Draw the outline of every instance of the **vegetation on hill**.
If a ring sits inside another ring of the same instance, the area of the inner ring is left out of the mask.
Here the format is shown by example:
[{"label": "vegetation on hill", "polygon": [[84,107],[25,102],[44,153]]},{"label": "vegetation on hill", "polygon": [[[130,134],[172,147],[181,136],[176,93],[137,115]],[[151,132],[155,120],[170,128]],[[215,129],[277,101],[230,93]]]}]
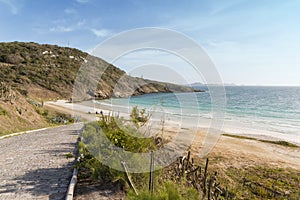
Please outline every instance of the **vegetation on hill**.
[{"label": "vegetation on hill", "polygon": [[[26,94],[32,97],[44,99],[54,98],[52,97],[67,98],[71,97],[73,90],[73,86],[77,73],[81,81],[84,85],[94,84],[99,80],[98,84],[95,91],[86,91],[85,88],[79,88],[86,99],[92,96],[100,98],[120,97],[147,93],[176,91],[181,92],[193,91],[193,89],[188,87],[165,83],[162,83],[129,76],[125,72],[97,57],[91,56],[86,53],[76,49],[54,45],[18,42],[11,42],[7,43],[0,43],[0,81],[10,84],[14,88],[20,91],[21,94]],[[82,71],[78,74],[78,71],[82,65],[90,68],[86,71]]]},{"label": "vegetation on hill", "polygon": [[[2,96],[0,94],[0,136],[14,132],[26,131],[26,130],[42,128],[48,126],[59,124],[65,124],[73,121],[70,115],[67,115],[63,113],[42,107],[42,104],[32,99],[26,97],[22,95],[17,91],[10,90]],[[10,92],[12,92],[10,96]],[[0,92],[1,94],[1,87]]]},{"label": "vegetation on hill", "polygon": [[49,94],[49,97],[66,97],[70,95],[77,71],[81,63],[74,59],[70,59],[69,56],[74,56],[74,58],[80,58],[81,62],[87,54],[71,48],[64,48],[53,45],[41,45],[34,43],[11,42],[13,43],[0,43],[0,65],[1,69],[0,73],[1,81],[8,83],[14,88],[18,90],[23,94],[28,94],[36,97],[40,96],[47,98],[40,93],[45,92]]},{"label": "vegetation on hill", "polygon": [[[168,92],[172,91],[183,92],[193,91],[192,88],[142,79],[129,76],[123,71],[99,58],[91,56],[86,53],[76,49],[54,45],[19,42],[9,42],[5,43],[0,43],[0,119],[1,123],[0,128],[1,133],[7,133],[46,126],[49,120],[44,112],[39,112],[38,106],[47,100],[52,100],[61,98],[68,99],[72,97],[74,84],[77,76],[80,80],[75,93],[81,98],[74,100],[84,100],[93,97],[101,99],[113,97],[123,97],[148,93],[159,92]],[[86,89],[86,85],[96,85],[94,90]],[[88,66],[89,69],[80,71],[81,66]]]}]

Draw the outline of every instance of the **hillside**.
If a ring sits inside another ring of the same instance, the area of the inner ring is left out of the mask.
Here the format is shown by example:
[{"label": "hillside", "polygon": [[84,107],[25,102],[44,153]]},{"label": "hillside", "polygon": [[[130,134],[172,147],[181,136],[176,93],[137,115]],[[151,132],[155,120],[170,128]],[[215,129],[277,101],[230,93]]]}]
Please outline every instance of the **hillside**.
[{"label": "hillside", "polygon": [[[0,135],[13,132],[43,127],[53,123],[57,123],[57,119],[62,119],[69,118],[62,114],[51,111],[41,107],[43,101],[58,99],[70,99],[73,95],[73,87],[76,77],[80,79],[80,83],[76,87],[75,93],[78,100],[90,99],[92,97],[103,99],[113,97],[124,97],[141,94],[163,92],[190,92],[194,90],[190,87],[180,86],[172,84],[158,82],[129,76],[123,71],[99,58],[91,56],[84,52],[73,48],[61,47],[54,45],[18,42],[10,42],[8,43],[0,43],[0,129]],[[81,66],[85,66],[88,65],[89,69],[78,72]],[[94,90],[85,86],[95,85]]]},{"label": "hillside", "polygon": [[[94,96],[100,99],[115,97],[125,97],[131,94],[137,95],[140,94],[158,92],[168,92],[172,91],[179,92],[189,92],[194,90],[192,88],[142,79],[129,76],[123,71],[99,58],[88,56],[88,54],[77,49],[44,44],[15,42],[9,43],[0,43],[0,82],[10,83],[11,87],[16,89],[22,94],[28,95],[33,98],[43,99],[60,98],[69,98],[72,96],[74,80],[77,76],[79,68],[83,65],[93,66],[91,76],[85,74],[80,77],[83,82],[88,84],[98,79],[99,81],[96,91],[86,91],[84,87],[81,91],[86,98]],[[117,88],[122,88],[121,90],[113,92]],[[118,86],[114,85],[118,82]],[[101,78],[98,77],[102,74]]]}]

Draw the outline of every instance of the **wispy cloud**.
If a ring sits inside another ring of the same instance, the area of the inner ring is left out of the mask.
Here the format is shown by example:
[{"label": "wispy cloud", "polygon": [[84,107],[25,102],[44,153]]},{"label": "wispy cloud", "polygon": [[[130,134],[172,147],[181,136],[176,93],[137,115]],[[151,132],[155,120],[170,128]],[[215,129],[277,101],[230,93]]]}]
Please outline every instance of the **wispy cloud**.
[{"label": "wispy cloud", "polygon": [[212,1],[210,3],[211,6],[210,15],[217,15],[222,13],[223,11],[223,13],[227,11],[231,11],[232,9],[233,8],[238,5],[244,2],[244,0],[234,0],[230,1],[220,1],[222,2],[216,1],[218,2]]},{"label": "wispy cloud", "polygon": [[76,2],[81,3],[88,3],[90,1],[88,0],[76,0]]},{"label": "wispy cloud", "polygon": [[77,10],[76,10],[72,8],[66,8],[65,10],[64,8],[64,13],[69,14],[77,14]]},{"label": "wispy cloud", "polygon": [[81,20],[76,23],[76,27],[81,27],[86,24],[86,21],[85,20]]},{"label": "wispy cloud", "polygon": [[53,32],[70,32],[74,30],[72,27],[56,26],[58,27],[54,27],[50,28],[50,31]]},{"label": "wispy cloud", "polygon": [[10,9],[11,13],[15,15],[18,14],[19,10],[19,9],[16,5],[16,3],[12,0],[0,0],[0,3],[6,4]]},{"label": "wispy cloud", "polygon": [[228,41],[222,40],[224,41],[220,40],[208,40],[206,41],[205,41],[202,43],[205,47],[210,48],[219,48],[233,46],[237,46],[240,44],[236,41]]},{"label": "wispy cloud", "polygon": [[[68,21],[62,20],[57,20],[59,21],[54,21],[55,26],[51,27],[49,30],[52,32],[69,32],[77,30],[83,28],[85,24],[85,20],[81,20],[76,23],[72,24],[66,22]],[[67,24],[69,25],[66,25]]]},{"label": "wispy cloud", "polygon": [[112,33],[110,30],[106,29],[98,29],[100,30],[96,29],[91,29],[92,32],[98,37],[106,37],[113,34]]}]

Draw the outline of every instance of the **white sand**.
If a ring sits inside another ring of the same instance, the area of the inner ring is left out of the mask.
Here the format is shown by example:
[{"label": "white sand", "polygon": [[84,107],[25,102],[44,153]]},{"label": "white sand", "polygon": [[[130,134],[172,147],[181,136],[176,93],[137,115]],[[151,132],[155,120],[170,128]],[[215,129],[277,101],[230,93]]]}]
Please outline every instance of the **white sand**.
[{"label": "white sand", "polygon": [[[129,113],[131,108],[125,108],[121,109],[114,107],[104,106],[98,103],[94,103],[93,101],[86,101],[78,103],[70,103],[66,100],[59,100],[55,101],[50,101],[45,103],[45,105],[50,107],[54,107],[58,109],[64,109],[64,111],[73,114],[73,116],[79,116],[89,121],[95,121],[99,115],[96,115],[96,113],[100,113],[101,110],[104,114],[104,115],[113,114],[121,116],[125,118],[129,118]],[[300,145],[300,134],[287,134],[262,130],[258,128],[232,124],[232,123],[225,121],[221,131],[223,133],[228,133],[238,135],[253,137],[260,139],[279,141],[280,140],[287,141],[295,144]],[[165,115],[165,125],[171,124],[174,126],[178,125],[179,127],[189,129],[208,129],[210,126],[210,120],[202,120],[201,118],[201,123],[195,123],[196,119],[192,123],[186,119],[182,120],[177,116]],[[161,121],[159,113],[157,116],[152,116],[153,120]]]},{"label": "white sand", "polygon": [[[225,159],[224,163],[228,162],[228,166],[232,165],[237,166],[242,166],[254,164],[265,164],[277,167],[292,167],[300,170],[300,148],[291,148],[268,143],[264,143],[259,141],[253,140],[241,139],[224,136],[221,136],[208,156],[220,156]],[[164,123],[164,136],[171,140],[174,136],[179,136],[179,138],[182,142],[183,146],[180,148],[184,148],[184,145],[189,138],[194,138],[191,146],[194,155],[198,155],[201,149],[204,139],[207,134],[208,127],[193,127],[191,124],[187,125],[182,124],[176,117],[166,119]],[[102,112],[106,115],[113,112],[105,107],[102,108],[100,104],[95,104],[91,101],[76,103],[69,103],[65,100],[59,100],[54,102],[46,102],[45,105],[52,108],[57,109],[63,112],[67,112],[75,116],[79,116],[88,121],[95,121],[99,115],[94,114]],[[278,134],[270,136],[270,134],[262,132],[256,132],[252,130],[249,135],[259,138],[277,140],[296,141],[300,141],[300,138],[290,138],[286,135],[280,135]],[[161,131],[162,125],[161,120],[158,118],[150,120],[149,125],[154,132],[158,133]],[[246,130],[240,130],[234,127],[225,127],[225,130],[230,133],[240,135],[245,135]],[[126,112],[118,113],[118,115],[129,119],[129,114]],[[188,141],[188,145],[190,145],[190,141]]]}]

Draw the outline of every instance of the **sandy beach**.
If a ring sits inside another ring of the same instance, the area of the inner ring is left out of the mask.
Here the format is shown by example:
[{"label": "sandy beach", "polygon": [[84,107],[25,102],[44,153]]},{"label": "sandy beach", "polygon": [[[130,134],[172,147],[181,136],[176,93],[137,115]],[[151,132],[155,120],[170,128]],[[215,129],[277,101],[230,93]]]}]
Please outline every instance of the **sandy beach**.
[{"label": "sandy beach", "polygon": [[[226,168],[233,166],[236,167],[245,167],[253,165],[266,165],[271,167],[288,168],[292,168],[300,171],[300,148],[295,148],[283,146],[245,138],[236,138],[227,136],[222,133],[212,151],[206,156],[218,162],[219,167]],[[97,119],[96,112],[100,113],[101,110],[107,116],[111,111],[98,105],[95,107],[92,102],[84,102],[73,104],[69,103],[65,100],[59,100],[54,102],[46,102],[44,106],[54,109],[71,114],[87,121],[93,121]],[[207,132],[206,128],[189,127],[188,129],[184,127],[184,132],[191,134],[195,133],[193,141],[191,145],[192,154],[197,157],[201,149],[203,140]],[[179,128],[176,123],[166,122],[164,130],[164,136],[171,140],[174,134],[178,133]],[[273,138],[267,135],[253,134],[254,137],[273,140]],[[128,113],[117,113],[121,116],[128,117]],[[182,126],[180,130],[183,130]],[[234,135],[238,135],[235,132]]]}]

